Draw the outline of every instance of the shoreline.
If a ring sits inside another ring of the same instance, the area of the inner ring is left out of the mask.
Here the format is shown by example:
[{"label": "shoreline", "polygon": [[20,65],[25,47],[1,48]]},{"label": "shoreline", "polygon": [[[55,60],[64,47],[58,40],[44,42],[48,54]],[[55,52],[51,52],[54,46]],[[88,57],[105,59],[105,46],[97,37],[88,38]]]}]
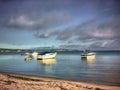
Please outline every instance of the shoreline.
[{"label": "shoreline", "polygon": [[0,88],[3,90],[7,89],[12,90],[19,90],[28,89],[32,90],[36,89],[43,90],[120,90],[120,86],[107,85],[103,84],[93,83],[88,82],[84,82],[76,80],[65,79],[63,78],[52,77],[44,76],[32,75],[20,74],[16,73],[0,72]]},{"label": "shoreline", "polygon": [[88,81],[84,81],[72,79],[59,77],[51,76],[38,75],[32,74],[16,73],[12,72],[0,72],[0,74],[6,74],[4,75],[9,74],[18,75],[22,75],[28,77],[35,77],[40,78],[44,78],[48,79],[46,78],[52,79],[61,80],[72,81],[76,82],[87,83],[100,85],[113,86],[120,86],[120,85],[109,83],[96,82],[94,81],[95,82],[91,81],[92,82]]}]

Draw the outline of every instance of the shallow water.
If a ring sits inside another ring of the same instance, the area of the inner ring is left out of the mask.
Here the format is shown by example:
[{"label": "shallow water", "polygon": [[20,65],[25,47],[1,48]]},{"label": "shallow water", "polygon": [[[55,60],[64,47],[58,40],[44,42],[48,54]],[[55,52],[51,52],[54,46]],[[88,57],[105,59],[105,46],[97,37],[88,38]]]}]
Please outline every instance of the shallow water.
[{"label": "shallow water", "polygon": [[81,52],[58,52],[56,59],[42,60],[36,60],[36,59],[34,56],[33,58],[29,60],[25,59],[25,56],[20,53],[0,53],[0,72],[12,72],[25,74],[29,74],[47,76],[52,76],[64,78],[69,79],[84,81],[91,82],[101,83],[105,83],[111,85],[120,85],[120,52],[96,52],[96,58],[93,60],[82,60],[80,56],[81,54]]}]

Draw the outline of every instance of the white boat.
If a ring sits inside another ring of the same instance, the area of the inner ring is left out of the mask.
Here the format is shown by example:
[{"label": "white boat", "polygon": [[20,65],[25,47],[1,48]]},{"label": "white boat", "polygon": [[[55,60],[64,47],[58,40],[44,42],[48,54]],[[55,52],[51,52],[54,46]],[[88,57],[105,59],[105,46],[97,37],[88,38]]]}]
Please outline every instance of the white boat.
[{"label": "white boat", "polygon": [[30,56],[26,56],[24,60],[27,61],[32,60],[32,57]]},{"label": "white boat", "polygon": [[82,60],[83,59],[94,60],[96,56],[96,53],[91,51],[84,51],[81,55]]},{"label": "white boat", "polygon": [[37,59],[50,59],[55,58],[57,53],[44,52],[44,53],[39,54],[37,57]]},{"label": "white boat", "polygon": [[27,52],[26,51],[25,56],[31,56],[31,53]]},{"label": "white boat", "polygon": [[36,52],[33,52],[32,55],[33,57],[37,57],[38,56],[38,52],[34,51]]}]

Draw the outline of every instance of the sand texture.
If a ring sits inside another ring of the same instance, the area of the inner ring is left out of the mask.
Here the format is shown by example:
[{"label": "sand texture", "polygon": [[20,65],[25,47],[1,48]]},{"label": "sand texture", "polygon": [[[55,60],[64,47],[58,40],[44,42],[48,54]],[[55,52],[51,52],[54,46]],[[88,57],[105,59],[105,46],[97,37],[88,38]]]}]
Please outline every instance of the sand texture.
[{"label": "sand texture", "polygon": [[33,76],[27,75],[18,74],[8,73],[0,73],[0,90],[120,90],[120,86],[112,86],[102,85],[89,83],[81,82],[66,80],[54,78],[44,77]]}]

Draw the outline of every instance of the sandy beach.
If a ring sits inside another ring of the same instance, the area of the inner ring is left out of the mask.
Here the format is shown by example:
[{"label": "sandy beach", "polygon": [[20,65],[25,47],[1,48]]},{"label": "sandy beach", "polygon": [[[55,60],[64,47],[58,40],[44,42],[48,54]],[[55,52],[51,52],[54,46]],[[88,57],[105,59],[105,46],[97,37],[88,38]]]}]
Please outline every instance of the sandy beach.
[{"label": "sandy beach", "polygon": [[120,90],[120,86],[112,86],[104,85],[89,83],[75,81],[60,79],[57,78],[43,77],[28,75],[19,74],[9,73],[0,73],[0,90]]}]

